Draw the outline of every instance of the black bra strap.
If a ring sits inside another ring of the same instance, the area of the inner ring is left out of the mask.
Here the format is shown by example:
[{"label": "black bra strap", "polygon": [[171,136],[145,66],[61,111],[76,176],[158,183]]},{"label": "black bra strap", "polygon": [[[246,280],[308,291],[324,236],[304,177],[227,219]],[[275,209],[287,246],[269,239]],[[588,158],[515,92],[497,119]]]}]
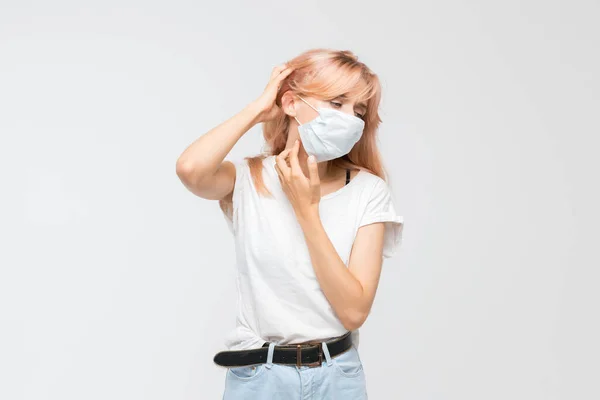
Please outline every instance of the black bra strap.
[{"label": "black bra strap", "polygon": [[350,181],[350,169],[346,169],[346,183],[347,185]]}]

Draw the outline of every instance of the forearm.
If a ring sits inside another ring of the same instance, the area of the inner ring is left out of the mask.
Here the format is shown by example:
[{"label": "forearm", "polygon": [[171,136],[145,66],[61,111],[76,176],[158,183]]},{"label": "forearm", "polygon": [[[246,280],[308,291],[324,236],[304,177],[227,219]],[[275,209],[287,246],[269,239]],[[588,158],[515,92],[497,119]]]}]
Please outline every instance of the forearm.
[{"label": "forearm", "polygon": [[242,136],[259,121],[259,112],[254,103],[250,103],[242,110],[222,123],[201,136],[190,145],[186,149],[180,156],[177,161],[177,166],[188,173],[197,177],[208,176],[214,174],[233,147]]},{"label": "forearm", "polygon": [[363,288],[361,284],[352,274],[341,259],[323,227],[318,211],[311,211],[301,215],[298,219],[302,228],[309,252],[311,261],[318,281],[326,297],[340,320],[348,330],[352,330],[358,327],[364,320],[362,303],[363,295]]}]

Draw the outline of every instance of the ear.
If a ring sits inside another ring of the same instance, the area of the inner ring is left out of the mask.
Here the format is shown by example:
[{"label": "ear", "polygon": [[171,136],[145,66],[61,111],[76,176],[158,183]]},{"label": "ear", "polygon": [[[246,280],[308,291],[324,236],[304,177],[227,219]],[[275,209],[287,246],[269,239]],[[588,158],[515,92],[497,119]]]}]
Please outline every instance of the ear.
[{"label": "ear", "polygon": [[294,117],[296,116],[295,101],[295,97],[294,93],[290,90],[287,90],[281,97],[281,108],[287,116]]}]

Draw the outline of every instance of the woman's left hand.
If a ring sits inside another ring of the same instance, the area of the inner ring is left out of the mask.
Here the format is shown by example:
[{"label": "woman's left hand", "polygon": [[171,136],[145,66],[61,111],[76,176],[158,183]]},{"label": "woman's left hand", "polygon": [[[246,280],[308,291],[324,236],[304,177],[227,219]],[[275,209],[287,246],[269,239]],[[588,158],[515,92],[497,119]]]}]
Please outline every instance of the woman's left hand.
[{"label": "woman's left hand", "polygon": [[[314,212],[318,213],[318,208],[320,200],[320,183],[317,164],[315,161],[311,162],[311,157],[307,160],[308,164],[309,178],[305,176],[300,166],[298,158],[298,153],[300,145],[297,139],[294,146],[281,152],[276,158],[276,163],[275,168],[278,174],[283,190],[287,196],[295,212],[297,217],[305,217]],[[289,158],[290,165],[288,166],[286,160]]]}]

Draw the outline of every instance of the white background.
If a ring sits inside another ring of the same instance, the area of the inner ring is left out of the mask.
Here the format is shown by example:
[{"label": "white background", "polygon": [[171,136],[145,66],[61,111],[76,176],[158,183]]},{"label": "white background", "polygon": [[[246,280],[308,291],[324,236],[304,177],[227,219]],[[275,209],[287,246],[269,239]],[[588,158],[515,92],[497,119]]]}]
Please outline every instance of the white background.
[{"label": "white background", "polygon": [[[193,140],[240,110],[262,92],[273,67],[312,47],[352,50],[381,77],[383,88],[381,146],[398,210],[405,218],[404,240],[398,255],[386,261],[374,308],[361,333],[360,347],[371,399],[513,400],[600,399],[598,256],[600,57],[599,3],[595,1],[271,1],[204,2],[200,1],[27,1],[0,2],[0,396],[3,400],[216,399],[221,397],[225,371],[211,362],[234,321],[233,241],[216,202],[201,199],[188,192],[175,175],[175,160]],[[263,140],[258,125],[238,142],[228,159],[260,153]]]}]

